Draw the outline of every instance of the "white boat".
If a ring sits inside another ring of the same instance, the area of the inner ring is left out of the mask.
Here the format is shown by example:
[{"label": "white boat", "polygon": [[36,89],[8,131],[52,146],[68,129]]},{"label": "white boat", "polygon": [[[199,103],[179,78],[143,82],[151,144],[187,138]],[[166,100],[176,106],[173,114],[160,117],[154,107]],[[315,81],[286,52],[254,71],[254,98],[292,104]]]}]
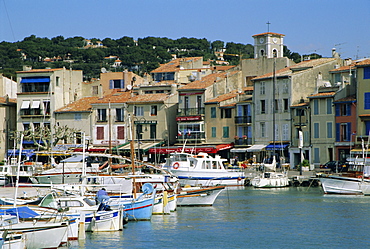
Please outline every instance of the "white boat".
[{"label": "white boat", "polygon": [[285,187],[289,186],[289,179],[286,173],[287,172],[276,172],[276,160],[274,155],[272,163],[268,164],[264,163],[264,169],[272,170],[263,172],[259,175],[253,178],[250,183],[253,186],[257,188],[274,188]]},{"label": "white boat", "polygon": [[169,158],[167,158],[163,168],[166,169],[178,177],[181,185],[184,186],[186,185],[195,186],[199,185],[204,186],[229,185],[244,185],[244,171],[240,170],[227,170],[223,164],[226,160],[217,155],[214,158],[206,153],[199,153],[198,155],[194,155],[186,153],[179,153],[171,153]]},{"label": "white boat", "polygon": [[[39,184],[48,184],[81,183],[83,173],[90,174],[95,174],[107,172],[109,167],[113,167],[118,168],[119,165],[123,167],[130,164],[122,156],[100,153],[83,153],[75,152],[72,156],[63,160],[58,164],[56,164],[54,168],[42,171],[43,172],[33,175]],[[108,163],[111,162],[111,165]]]},{"label": "white boat", "polygon": [[185,187],[180,190],[177,196],[177,205],[180,206],[212,206],[214,203],[219,194],[225,189],[225,186],[216,186],[212,187],[208,187],[204,188],[200,187]]},{"label": "white boat", "polygon": [[[26,248],[56,248],[60,246],[63,242],[67,242],[68,221],[64,222],[42,221],[37,219],[38,214],[26,207],[21,207],[12,209],[0,210],[4,213],[0,217],[1,226],[0,227],[0,232],[4,234],[5,232],[7,237],[11,235],[16,235],[20,233],[24,235],[25,244]],[[24,221],[18,221],[22,215],[29,218],[32,218],[30,222]]]},{"label": "white boat", "polygon": [[321,183],[322,188],[325,194],[336,194],[357,195],[362,195],[363,193],[363,188],[365,188],[365,184],[363,187],[363,181],[362,177],[358,178],[359,177],[353,177],[334,175],[328,175],[330,176],[320,177],[319,179]]},{"label": "white boat", "polygon": [[285,187],[289,186],[289,180],[285,172],[263,172],[262,174],[258,176],[253,178],[251,181],[251,185],[257,188],[272,188]]},{"label": "white boat", "polygon": [[123,229],[124,217],[123,209],[119,209],[103,211],[99,211],[99,205],[96,204],[96,202],[86,197],[77,195],[59,195],[55,192],[52,192],[44,197],[39,206],[65,210],[65,214],[69,217],[79,219],[85,222],[85,231],[91,232],[114,231],[118,231]]}]

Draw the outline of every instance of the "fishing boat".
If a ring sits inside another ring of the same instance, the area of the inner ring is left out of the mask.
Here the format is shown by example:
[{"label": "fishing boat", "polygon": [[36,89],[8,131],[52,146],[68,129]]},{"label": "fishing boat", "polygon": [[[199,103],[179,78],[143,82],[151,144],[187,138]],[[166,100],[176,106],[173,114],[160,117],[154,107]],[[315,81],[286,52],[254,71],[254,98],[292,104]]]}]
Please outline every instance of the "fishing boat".
[{"label": "fishing boat", "polygon": [[177,176],[182,186],[188,185],[193,186],[201,185],[202,186],[231,185],[244,185],[244,171],[237,169],[229,170],[225,168],[224,163],[226,160],[217,155],[214,158],[206,153],[200,153],[196,155],[180,152],[174,152],[176,153],[171,153],[169,158],[167,158],[165,163],[162,167]]},{"label": "fishing boat", "polygon": [[188,186],[190,187],[185,187],[180,189],[178,194],[177,195],[177,205],[180,206],[212,206],[214,203],[219,194],[225,189],[225,186],[201,187],[192,187]]}]

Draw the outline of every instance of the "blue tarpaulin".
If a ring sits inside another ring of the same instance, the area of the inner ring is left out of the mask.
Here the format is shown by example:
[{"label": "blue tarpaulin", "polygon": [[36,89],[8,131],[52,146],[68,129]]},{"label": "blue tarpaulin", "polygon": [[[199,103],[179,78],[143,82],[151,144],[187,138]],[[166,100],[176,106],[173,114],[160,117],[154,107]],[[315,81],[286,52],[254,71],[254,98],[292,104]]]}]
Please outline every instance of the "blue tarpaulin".
[{"label": "blue tarpaulin", "polygon": [[2,209],[0,210],[0,214],[8,214],[12,215],[17,216],[20,218],[32,218],[36,216],[39,216],[39,214],[34,211],[33,210],[29,208],[24,206],[25,207],[20,207],[8,209]]},{"label": "blue tarpaulin", "polygon": [[26,78],[22,78],[21,80],[21,83],[46,83],[50,82],[50,78],[48,77],[30,77]]},{"label": "blue tarpaulin", "polygon": [[274,150],[275,147],[275,150],[280,150],[285,148],[289,145],[287,144],[274,144],[276,145],[272,144],[268,144],[270,145],[267,145],[265,149],[268,150]]}]

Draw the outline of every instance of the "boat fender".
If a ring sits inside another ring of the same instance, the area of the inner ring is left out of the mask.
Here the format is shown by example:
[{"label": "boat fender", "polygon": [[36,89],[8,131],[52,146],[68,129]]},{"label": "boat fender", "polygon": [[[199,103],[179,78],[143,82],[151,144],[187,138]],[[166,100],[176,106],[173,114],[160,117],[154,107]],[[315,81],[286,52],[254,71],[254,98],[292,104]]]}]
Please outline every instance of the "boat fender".
[{"label": "boat fender", "polygon": [[179,163],[177,162],[176,161],[173,165],[174,170],[175,169],[178,169],[179,167]]}]

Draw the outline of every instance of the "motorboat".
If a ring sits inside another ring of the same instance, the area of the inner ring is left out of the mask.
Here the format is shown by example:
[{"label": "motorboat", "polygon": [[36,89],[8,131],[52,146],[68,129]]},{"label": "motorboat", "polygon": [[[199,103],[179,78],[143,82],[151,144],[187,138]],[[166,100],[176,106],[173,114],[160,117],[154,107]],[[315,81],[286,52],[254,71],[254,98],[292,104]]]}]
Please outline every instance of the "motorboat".
[{"label": "motorboat", "polygon": [[227,160],[222,158],[217,154],[214,158],[206,153],[200,153],[196,155],[180,152],[182,153],[177,152],[171,153],[169,158],[167,158],[163,168],[177,176],[182,186],[188,185],[193,186],[199,186],[197,185],[205,186],[228,185],[244,185],[244,171],[237,169],[229,170],[225,168],[224,164]]},{"label": "motorboat", "polygon": [[225,189],[225,186],[202,187],[193,187],[187,186],[189,187],[184,187],[180,189],[178,194],[177,195],[177,205],[180,206],[212,206],[214,203],[219,194]]}]

